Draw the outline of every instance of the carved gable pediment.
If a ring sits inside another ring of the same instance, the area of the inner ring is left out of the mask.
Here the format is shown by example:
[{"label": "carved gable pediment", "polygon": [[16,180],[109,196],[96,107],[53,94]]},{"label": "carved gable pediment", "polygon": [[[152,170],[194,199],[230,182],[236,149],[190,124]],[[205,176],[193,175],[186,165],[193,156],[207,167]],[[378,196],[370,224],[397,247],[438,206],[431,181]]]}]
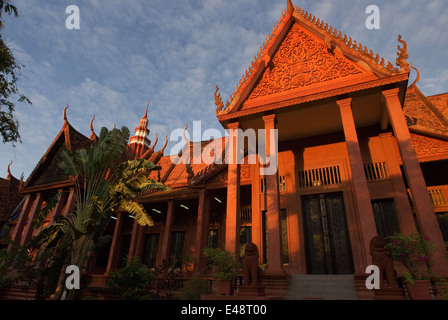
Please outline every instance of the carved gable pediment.
[{"label": "carved gable pediment", "polygon": [[397,82],[407,80],[410,67],[406,60],[408,56],[406,42],[398,35],[398,41],[403,45],[398,47],[396,63],[400,68],[396,68],[371,50],[310,14],[303,9],[294,6],[290,0],[287,7],[279,20],[263,44],[227,101],[223,103],[218,85],[214,93],[217,117],[219,121],[224,124],[229,120],[254,114],[344,94],[354,91]]},{"label": "carved gable pediment", "polygon": [[256,101],[271,96],[290,93],[303,88],[314,86],[321,84],[325,86],[340,80],[344,80],[351,77],[368,73],[361,66],[343,56],[343,54],[337,51],[332,51],[328,49],[323,40],[306,30],[297,23],[294,23],[256,85],[243,106],[243,109],[257,105]]}]

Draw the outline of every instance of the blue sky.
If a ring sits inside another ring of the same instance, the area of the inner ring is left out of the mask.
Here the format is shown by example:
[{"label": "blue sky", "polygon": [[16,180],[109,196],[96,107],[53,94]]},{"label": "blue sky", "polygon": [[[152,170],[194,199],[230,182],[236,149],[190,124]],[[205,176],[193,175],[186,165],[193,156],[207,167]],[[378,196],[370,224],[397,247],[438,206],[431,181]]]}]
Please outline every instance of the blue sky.
[{"label": "blue sky", "polygon": [[[202,129],[221,127],[216,118],[213,94],[215,86],[219,85],[222,98],[226,101],[286,7],[287,0],[125,0],[14,0],[19,12],[19,19],[5,18],[2,35],[23,67],[19,87],[21,92],[30,98],[32,105],[17,103],[15,114],[20,123],[21,144],[0,144],[0,177],[6,177],[8,164],[12,161],[11,171],[18,179],[23,172],[26,180],[62,127],[62,111],[66,104],[70,104],[67,114],[70,123],[83,134],[90,136],[89,121],[95,113],[94,127],[98,133],[101,127],[126,126],[133,132],[144,112],[149,99],[149,118],[150,140],[157,132],[161,139],[172,131],[198,120],[202,121]],[[427,96],[448,91],[448,45],[446,31],[448,4],[446,0],[361,1],[357,0],[293,0],[293,4],[301,7],[395,64],[399,33],[408,44],[409,60],[422,72],[419,87]],[[366,6],[376,4],[380,10],[380,30],[370,30],[365,27]],[[68,30],[65,25],[68,15],[65,11],[68,5],[78,5],[80,12],[80,29]],[[177,141],[173,141],[167,147],[168,152]]]}]

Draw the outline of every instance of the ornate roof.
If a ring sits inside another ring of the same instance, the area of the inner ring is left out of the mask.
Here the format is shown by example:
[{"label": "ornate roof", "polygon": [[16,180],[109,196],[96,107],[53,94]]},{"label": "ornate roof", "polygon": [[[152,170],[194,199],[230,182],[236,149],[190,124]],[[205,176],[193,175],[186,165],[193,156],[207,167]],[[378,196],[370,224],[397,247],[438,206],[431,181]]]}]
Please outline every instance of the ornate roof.
[{"label": "ornate roof", "polygon": [[416,70],[417,74],[415,81],[408,87],[404,104],[403,111],[406,117],[408,126],[411,132],[424,134],[443,139],[448,140],[448,93],[428,97],[423,94],[418,87],[417,84],[420,78],[420,73],[418,69],[413,66],[411,67]]},{"label": "ornate roof", "polygon": [[[64,174],[57,164],[59,154],[62,150],[67,149],[71,152],[84,148],[89,149],[93,141],[79,132],[70,124],[67,118],[66,111],[69,106],[64,108],[63,115],[64,123],[62,128],[33,171],[23,185],[22,192],[32,187],[45,186],[45,185],[72,181],[69,177]],[[92,130],[92,138],[96,140],[96,136]],[[93,118],[90,124],[92,125]]]},{"label": "ornate roof", "polygon": [[[214,93],[217,117],[220,121],[231,118],[233,113],[240,115],[257,112],[260,106],[265,106],[274,101],[285,101],[290,100],[292,104],[296,104],[299,98],[338,89],[333,94],[341,94],[340,88],[353,88],[354,84],[373,82],[372,85],[381,85],[407,79],[410,67],[406,60],[408,56],[406,43],[398,35],[398,40],[403,47],[398,46],[396,64],[398,68],[393,66],[391,62],[387,62],[377,54],[367,48],[301,8],[296,7],[288,0],[287,7],[256,55],[227,101],[223,104],[218,85]],[[301,102],[309,101],[302,98]]]}]

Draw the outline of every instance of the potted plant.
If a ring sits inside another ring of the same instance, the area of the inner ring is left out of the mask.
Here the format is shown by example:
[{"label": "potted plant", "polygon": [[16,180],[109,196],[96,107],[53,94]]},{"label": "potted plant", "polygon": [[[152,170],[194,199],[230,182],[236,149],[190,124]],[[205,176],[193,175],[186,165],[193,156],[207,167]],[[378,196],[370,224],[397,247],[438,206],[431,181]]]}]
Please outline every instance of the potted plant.
[{"label": "potted plant", "polygon": [[429,277],[432,273],[431,271],[432,255],[435,251],[435,247],[428,237],[419,233],[413,233],[408,235],[404,235],[400,233],[398,233],[388,237],[389,242],[387,246],[387,254],[391,256],[393,260],[402,264],[409,271],[403,273],[405,286],[409,295],[412,300],[426,300],[430,299],[430,284]]},{"label": "potted plant", "polygon": [[193,263],[193,258],[191,255],[187,254],[182,257],[182,272],[184,277],[189,277],[190,275],[190,268]]},{"label": "potted plant", "polygon": [[216,267],[216,272],[214,275],[215,279],[217,279],[217,293],[220,295],[232,295],[234,290],[235,282],[239,269],[239,265],[234,256],[229,252],[219,248],[205,248],[203,251],[204,256],[208,259],[212,265]]}]

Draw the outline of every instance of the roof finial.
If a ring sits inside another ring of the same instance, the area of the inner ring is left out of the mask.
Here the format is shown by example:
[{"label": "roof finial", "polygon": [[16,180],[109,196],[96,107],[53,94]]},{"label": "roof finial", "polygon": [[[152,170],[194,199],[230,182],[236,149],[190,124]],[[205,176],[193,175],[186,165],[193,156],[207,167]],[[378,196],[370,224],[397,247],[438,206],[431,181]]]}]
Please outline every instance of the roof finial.
[{"label": "roof finial", "polygon": [[7,168],[8,175],[7,176],[7,180],[10,180],[12,176],[10,169],[10,167],[13,162],[12,159]]},{"label": "roof finial", "polygon": [[291,0],[287,0],[287,12],[288,14],[292,14],[294,11],[294,7]]},{"label": "roof finial", "polygon": [[149,105],[149,101],[148,99],[146,110],[143,118],[147,118],[147,114]]},{"label": "roof finial", "polygon": [[94,131],[93,124],[94,119],[95,121],[95,116],[94,114],[90,122],[90,128],[91,132],[90,139],[93,140],[95,139],[96,135]]},{"label": "roof finial", "polygon": [[398,41],[404,46],[400,47],[398,44],[397,48],[398,48],[397,54],[398,56],[396,60],[396,64],[402,69],[406,71],[409,71],[410,69],[409,65],[406,60],[409,56],[407,50],[407,43],[403,40],[402,39],[401,35],[398,35]]},{"label": "roof finial", "polygon": [[187,122],[185,128],[183,132],[183,137],[186,142],[189,143],[190,141],[186,136],[185,134],[188,127],[188,123]]},{"label": "roof finial", "polygon": [[68,105],[64,108],[63,113],[63,118],[66,122],[67,120],[66,111],[68,107],[69,109],[69,103],[66,104]]},{"label": "roof finial", "polygon": [[417,74],[416,79],[414,81],[409,87],[413,87],[416,86],[416,85],[420,78],[420,72],[418,68],[414,67],[412,61],[411,64],[411,69],[412,67],[415,71],[416,69]]}]

